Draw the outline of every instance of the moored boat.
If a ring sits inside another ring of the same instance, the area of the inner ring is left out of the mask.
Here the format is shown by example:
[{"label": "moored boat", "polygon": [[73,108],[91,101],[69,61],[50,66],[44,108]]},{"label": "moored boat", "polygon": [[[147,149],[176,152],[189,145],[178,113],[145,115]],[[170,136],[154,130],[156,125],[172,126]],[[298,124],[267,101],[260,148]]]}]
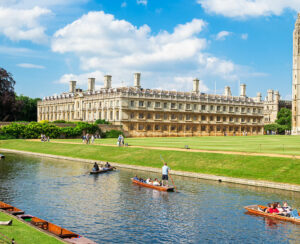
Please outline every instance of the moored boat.
[{"label": "moored boat", "polygon": [[24,214],[24,210],[23,212],[22,210],[12,206],[13,205],[10,205],[0,201],[0,209],[1,209],[8,213],[13,215],[17,215]]},{"label": "moored boat", "polygon": [[155,189],[161,191],[174,191],[174,187],[166,186],[156,186],[146,183],[142,182],[138,180],[136,180],[133,178],[131,178],[132,182],[136,184],[141,186],[150,188]]},{"label": "moored boat", "polygon": [[0,154],[0,159],[4,159],[6,157],[2,154]]},{"label": "moored boat", "polygon": [[300,219],[297,219],[292,217],[288,217],[276,214],[268,213],[264,212],[264,210],[268,207],[261,205],[249,205],[244,207],[248,212],[253,214],[263,216],[277,219],[285,221],[294,222],[292,223],[300,224]]},{"label": "moored boat", "polygon": [[99,174],[104,173],[109,171],[113,171],[114,169],[114,167],[108,167],[110,168],[105,168],[101,170],[95,171],[91,171],[90,174]]}]

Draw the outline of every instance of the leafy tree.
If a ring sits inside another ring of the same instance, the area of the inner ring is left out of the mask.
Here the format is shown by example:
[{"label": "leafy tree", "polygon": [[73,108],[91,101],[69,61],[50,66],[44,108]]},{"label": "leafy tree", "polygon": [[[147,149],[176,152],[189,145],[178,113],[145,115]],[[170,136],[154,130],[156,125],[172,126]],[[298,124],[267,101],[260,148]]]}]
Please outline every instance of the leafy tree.
[{"label": "leafy tree", "polygon": [[279,125],[280,125],[286,130],[291,130],[292,113],[290,109],[285,108],[281,108],[277,115],[277,120],[275,122]]},{"label": "leafy tree", "polygon": [[18,97],[17,95],[16,100],[20,102],[21,108],[18,114],[17,112],[16,118],[17,120],[28,121],[37,121],[37,102],[42,99],[37,98],[33,99],[29,97],[21,95],[19,96]]},{"label": "leafy tree", "polygon": [[6,70],[0,67],[0,121],[9,121],[16,120],[16,113],[20,111],[20,102],[16,101],[15,96],[14,89],[15,81],[10,73],[6,71]]}]

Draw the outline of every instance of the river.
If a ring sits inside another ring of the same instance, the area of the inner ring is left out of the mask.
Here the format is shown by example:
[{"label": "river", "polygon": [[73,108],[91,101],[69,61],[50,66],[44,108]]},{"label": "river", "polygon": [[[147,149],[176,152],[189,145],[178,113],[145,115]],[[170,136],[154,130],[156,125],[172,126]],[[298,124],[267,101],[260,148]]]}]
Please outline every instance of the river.
[{"label": "river", "polygon": [[300,194],[292,192],[209,181],[190,178],[172,176],[180,193],[165,193],[134,185],[129,179],[136,174],[141,177],[159,177],[155,174],[146,172],[121,169],[102,175],[89,175],[88,171],[93,166],[83,163],[6,153],[6,159],[0,161],[0,201],[6,202],[26,211],[26,213],[42,218],[83,235],[99,243],[297,243],[300,238],[300,225],[278,221],[262,217],[245,214],[244,206],[254,204],[265,204],[269,202],[286,200],[291,205],[299,209],[300,205]]}]

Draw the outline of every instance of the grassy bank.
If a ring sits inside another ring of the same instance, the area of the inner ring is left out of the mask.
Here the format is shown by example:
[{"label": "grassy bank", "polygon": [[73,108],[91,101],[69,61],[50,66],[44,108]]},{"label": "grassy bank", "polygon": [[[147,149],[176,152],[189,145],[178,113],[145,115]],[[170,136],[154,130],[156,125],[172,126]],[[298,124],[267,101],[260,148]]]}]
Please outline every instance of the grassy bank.
[{"label": "grassy bank", "polygon": [[169,164],[172,170],[177,170],[225,176],[240,178],[263,180],[286,183],[300,184],[300,159],[277,158],[258,156],[251,156],[233,155],[206,153],[159,150],[155,150],[139,148],[114,147],[90,145],[47,143],[19,140],[8,140],[6,141],[0,141],[0,148],[14,149],[19,150],[41,153],[96,160],[108,161],[132,165],[148,166],[160,168],[162,164],[160,160],[160,154]]},{"label": "grassy bank", "polygon": [[[252,152],[261,153],[271,153],[291,155],[300,155],[300,136],[237,136],[217,137],[211,136],[209,137],[171,137],[150,138],[152,137],[144,138],[126,138],[125,140],[129,145],[138,146],[172,148],[184,148],[186,144],[193,149],[198,149],[220,151]],[[99,144],[116,145],[117,139],[97,139],[94,143]],[[54,140],[54,141],[77,142],[83,142],[79,139],[64,139],[60,140]]]},{"label": "grassy bank", "polygon": [[[16,242],[16,243],[23,244],[41,243],[46,244],[59,244],[64,243],[58,240],[53,237],[41,232],[37,230],[33,227],[27,225],[16,219],[13,219],[13,223],[12,226],[4,226],[0,225],[0,244],[2,240],[6,242],[2,242],[7,244],[6,240],[8,239],[4,239],[3,235],[5,235],[10,241],[13,237]],[[2,212],[0,212],[0,221],[6,221],[12,219],[12,217]]]}]

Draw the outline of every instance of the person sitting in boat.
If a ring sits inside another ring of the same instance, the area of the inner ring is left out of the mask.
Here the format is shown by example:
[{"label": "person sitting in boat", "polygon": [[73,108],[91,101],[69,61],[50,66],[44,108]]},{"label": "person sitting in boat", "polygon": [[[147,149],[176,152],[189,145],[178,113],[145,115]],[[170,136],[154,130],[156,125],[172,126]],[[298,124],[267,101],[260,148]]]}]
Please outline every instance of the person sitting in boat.
[{"label": "person sitting in boat", "polygon": [[152,186],[153,182],[151,178],[147,178],[146,182],[147,184],[151,184]]},{"label": "person sitting in boat", "polygon": [[288,213],[286,214],[291,214],[289,213],[293,210],[292,209],[287,203],[288,202],[283,202],[283,207],[282,205],[283,212]]},{"label": "person sitting in boat", "polygon": [[138,179],[137,175],[132,179],[139,181],[139,177]]},{"label": "person sitting in boat", "polygon": [[154,186],[160,186],[160,183],[156,177],[153,183]]},{"label": "person sitting in boat", "polygon": [[93,168],[93,170],[94,172],[99,171],[99,167],[97,163],[95,161]]},{"label": "person sitting in boat", "polygon": [[274,214],[278,214],[279,212],[279,210],[277,208],[277,203],[272,203],[270,208],[268,208],[268,213]]},{"label": "person sitting in boat", "polygon": [[107,161],[105,165],[106,168],[110,168],[111,166]]}]

